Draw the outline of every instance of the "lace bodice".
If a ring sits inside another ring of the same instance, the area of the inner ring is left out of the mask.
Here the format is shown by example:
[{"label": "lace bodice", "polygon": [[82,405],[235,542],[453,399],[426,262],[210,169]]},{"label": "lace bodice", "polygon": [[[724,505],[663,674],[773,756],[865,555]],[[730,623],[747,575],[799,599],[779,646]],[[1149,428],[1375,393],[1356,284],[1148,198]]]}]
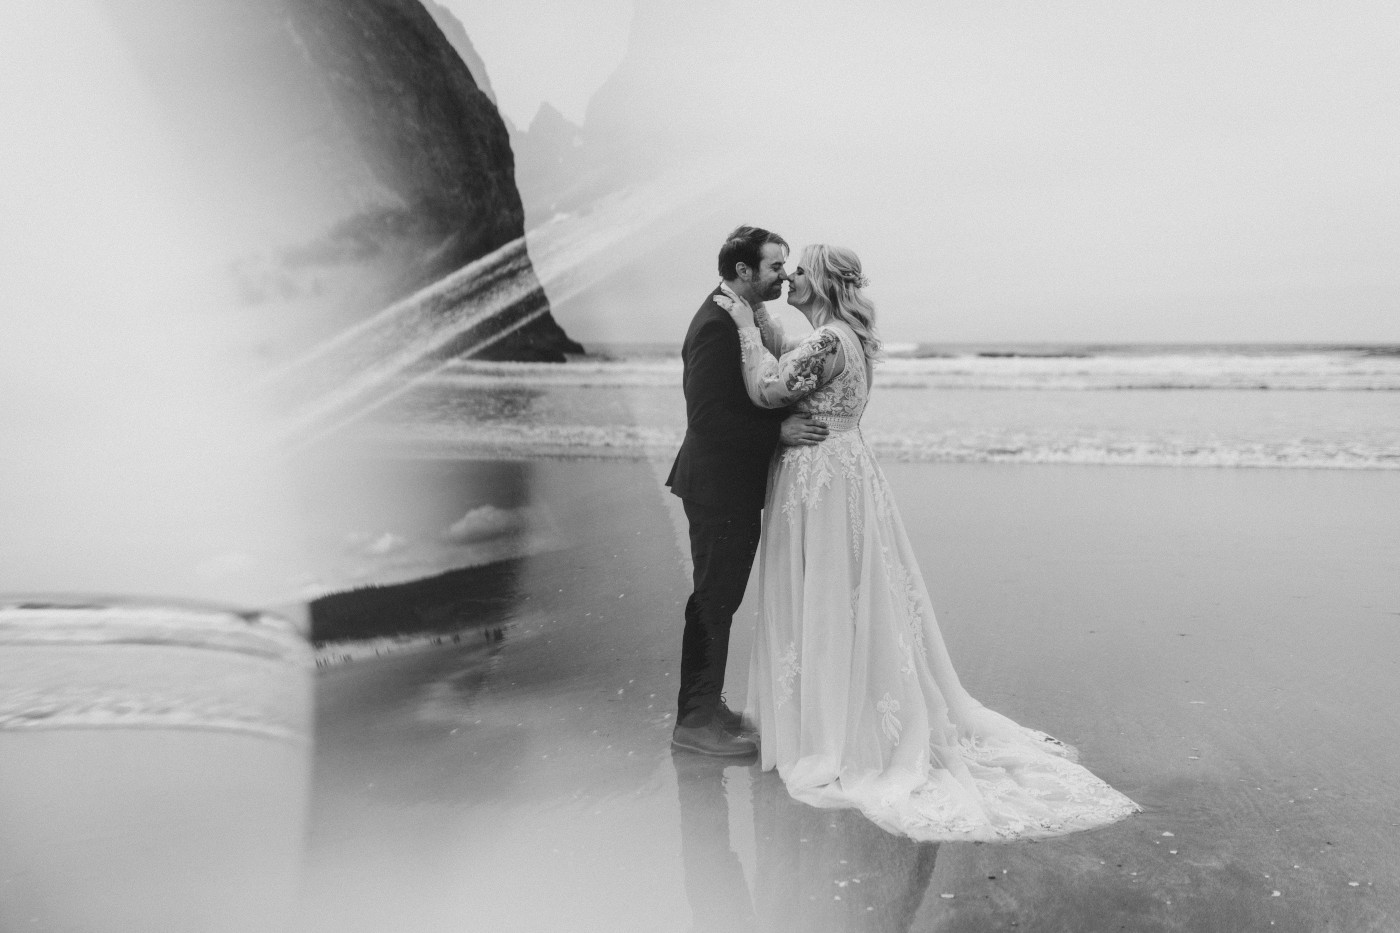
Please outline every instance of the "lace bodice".
[{"label": "lace bodice", "polygon": [[869,389],[865,357],[857,339],[843,328],[826,325],[819,329],[836,334],[845,352],[845,367],[830,382],[798,400],[794,407],[801,412],[810,414],[826,421],[833,430],[851,429],[857,426],[868,399]]}]

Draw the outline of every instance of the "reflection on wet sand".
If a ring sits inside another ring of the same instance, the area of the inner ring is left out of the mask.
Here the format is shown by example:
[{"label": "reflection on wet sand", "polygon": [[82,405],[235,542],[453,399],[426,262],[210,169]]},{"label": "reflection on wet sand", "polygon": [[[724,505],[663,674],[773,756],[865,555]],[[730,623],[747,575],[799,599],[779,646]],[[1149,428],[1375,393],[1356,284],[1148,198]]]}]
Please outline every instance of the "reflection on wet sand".
[{"label": "reflection on wet sand", "polygon": [[[326,668],[318,675],[316,750],[304,916],[306,933],[400,930],[623,931],[1074,930],[1375,930],[1391,928],[1396,899],[1382,871],[1399,860],[1389,785],[1397,755],[1389,745],[1354,754],[1358,736],[1376,736],[1396,714],[1392,677],[1366,657],[1395,657],[1394,579],[1376,571],[1392,549],[1392,478],[1378,477],[1351,499],[1363,476],[1001,469],[915,464],[888,471],[899,497],[945,519],[915,530],[915,544],[942,572],[948,630],[968,679],[1010,711],[1073,737],[1102,772],[1149,808],[1140,820],[1033,844],[940,846],[920,846],[883,832],[854,811],[817,810],[791,801],[774,773],[669,751],[676,647],[686,580],[653,469],[648,463],[543,461],[531,465],[528,503],[553,519],[562,546],[529,554],[477,598],[506,606],[501,640],[464,633],[459,643]],[[425,529],[440,526],[483,499],[464,490],[485,474],[446,462],[422,469],[464,489]],[[1333,538],[1312,537],[1310,552],[1282,546],[1322,504],[1339,518]],[[1308,652],[1268,654],[1262,632],[1282,629]],[[1296,700],[1279,695],[1280,682],[1306,687]],[[1329,627],[1316,626],[1316,607],[1327,605]],[[1005,578],[1008,549],[1015,562],[1015,586]],[[739,634],[752,633],[752,616],[741,613]],[[1301,519],[1275,507],[1292,500]]]},{"label": "reflection on wet sand", "polygon": [[722,759],[707,758],[686,752],[672,752],[676,772],[681,835],[681,851],[687,897],[693,917],[694,933],[725,933],[755,929],[753,899],[731,836],[728,799],[726,793],[726,770],[740,770]]},{"label": "reflection on wet sand", "polygon": [[[677,781],[685,884],[695,933],[808,931],[902,933],[911,929],[935,868],[938,846],[888,834],[853,810],[820,810],[792,800],[777,774],[684,752],[672,754]],[[752,851],[746,834],[731,830],[752,807]],[[740,852],[750,856],[753,864],[752,889],[743,871]]]}]

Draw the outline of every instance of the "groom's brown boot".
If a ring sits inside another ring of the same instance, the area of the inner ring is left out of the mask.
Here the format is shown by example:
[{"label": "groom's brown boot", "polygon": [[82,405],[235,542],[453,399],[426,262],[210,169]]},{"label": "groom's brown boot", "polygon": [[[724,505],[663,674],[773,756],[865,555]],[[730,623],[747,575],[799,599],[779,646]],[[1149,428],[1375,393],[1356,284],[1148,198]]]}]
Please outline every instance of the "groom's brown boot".
[{"label": "groom's brown boot", "polygon": [[714,714],[714,720],[726,731],[733,735],[743,737],[752,738],[757,735],[757,729],[738,713],[730,709],[722,698]]},{"label": "groom's brown boot", "polygon": [[756,754],[758,750],[756,742],[750,738],[733,735],[720,724],[717,717],[703,726],[686,726],[678,724],[673,730],[672,747],[675,748],[718,757],[748,757]]}]

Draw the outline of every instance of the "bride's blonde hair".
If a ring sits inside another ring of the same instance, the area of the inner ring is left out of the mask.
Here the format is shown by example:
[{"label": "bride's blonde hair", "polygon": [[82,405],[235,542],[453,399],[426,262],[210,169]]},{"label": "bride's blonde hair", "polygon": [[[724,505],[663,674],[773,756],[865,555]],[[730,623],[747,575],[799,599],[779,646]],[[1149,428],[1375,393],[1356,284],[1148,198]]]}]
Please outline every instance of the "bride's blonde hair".
[{"label": "bride's blonde hair", "polygon": [[872,365],[879,361],[882,344],[875,329],[875,305],[862,291],[869,283],[862,271],[859,257],[847,248],[823,244],[812,244],[804,248],[799,263],[810,281],[817,309],[816,320],[822,323],[832,319],[847,324],[860,341],[865,357]]}]

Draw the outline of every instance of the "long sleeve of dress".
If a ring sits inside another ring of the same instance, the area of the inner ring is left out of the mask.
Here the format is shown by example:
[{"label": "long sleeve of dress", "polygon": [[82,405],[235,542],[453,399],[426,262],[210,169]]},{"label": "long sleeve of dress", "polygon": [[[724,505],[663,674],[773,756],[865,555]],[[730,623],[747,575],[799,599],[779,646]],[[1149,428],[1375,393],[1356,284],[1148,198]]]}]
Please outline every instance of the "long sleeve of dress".
[{"label": "long sleeve of dress", "polygon": [[779,357],[796,346],[796,342],[788,344],[784,327],[778,316],[767,311],[763,306],[759,305],[754,311],[755,321],[759,329],[763,345],[775,357]]},{"label": "long sleeve of dress", "polygon": [[835,369],[840,343],[836,333],[828,327],[819,328],[780,357],[775,357],[765,345],[759,327],[739,328],[745,387],[751,401],[760,407],[777,408],[788,406],[829,382],[836,374]]},{"label": "long sleeve of dress", "polygon": [[712,442],[741,447],[758,443],[773,443],[778,436],[780,415],[775,411],[768,420],[755,420],[739,409],[748,406],[741,394],[714,390],[732,378],[738,339],[734,329],[716,319],[696,333],[684,378],[688,428]]}]

